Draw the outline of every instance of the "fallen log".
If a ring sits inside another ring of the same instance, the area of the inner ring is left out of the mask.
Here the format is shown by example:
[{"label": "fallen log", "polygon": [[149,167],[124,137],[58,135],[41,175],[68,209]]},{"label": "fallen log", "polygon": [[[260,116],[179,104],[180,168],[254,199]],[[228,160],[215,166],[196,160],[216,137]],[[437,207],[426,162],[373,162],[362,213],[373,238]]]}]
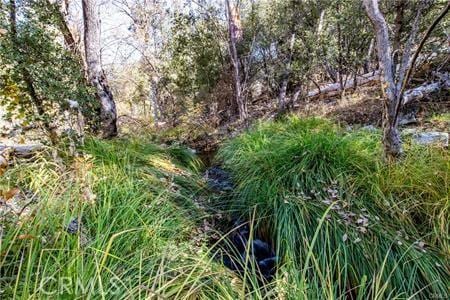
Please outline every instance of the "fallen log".
[{"label": "fallen log", "polygon": [[406,91],[403,96],[403,105],[404,105],[413,101],[420,100],[427,97],[428,96],[439,91],[444,87],[441,82],[432,82],[434,83],[425,84],[412,89]]},{"label": "fallen log", "polygon": [[410,102],[420,100],[434,93],[438,92],[442,90],[447,90],[448,93],[450,93],[450,75],[447,73],[443,73],[433,72],[433,75],[439,79],[439,81],[424,84],[409,90],[405,91],[403,98],[403,105],[404,105]]},{"label": "fallen log", "polygon": [[29,157],[36,153],[37,152],[43,149],[43,145],[39,144],[26,144],[22,145],[20,144],[12,145],[8,145],[0,144],[0,155],[7,151],[9,155],[10,155],[18,157]]},{"label": "fallen log", "polygon": [[334,96],[340,93],[344,90],[354,88],[357,86],[359,86],[374,82],[375,81],[379,81],[379,77],[380,73],[379,71],[375,71],[358,76],[356,79],[350,79],[346,82],[342,88],[340,83],[334,83],[328,84],[308,92],[307,98],[312,98],[323,95],[330,96]]},{"label": "fallen log", "polygon": [[[306,97],[311,98],[322,96],[332,97],[340,94],[343,90],[348,89],[378,81],[380,80],[379,71],[376,71],[359,76],[356,80],[352,79],[347,81],[343,89],[339,83],[327,84],[309,92]],[[435,74],[439,81],[424,84],[406,91],[403,96],[403,105],[416,100],[420,100],[425,98],[432,94],[445,89],[450,91],[450,78],[449,74]]]}]

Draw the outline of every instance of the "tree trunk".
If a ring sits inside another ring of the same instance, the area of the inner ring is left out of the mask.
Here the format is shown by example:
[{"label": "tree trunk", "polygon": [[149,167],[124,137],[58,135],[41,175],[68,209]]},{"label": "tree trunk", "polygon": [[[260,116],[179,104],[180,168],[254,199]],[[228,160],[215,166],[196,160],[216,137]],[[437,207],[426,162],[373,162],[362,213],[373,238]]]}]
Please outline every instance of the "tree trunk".
[{"label": "tree trunk", "polygon": [[287,88],[289,80],[292,70],[292,62],[293,50],[295,42],[295,33],[292,33],[290,40],[289,52],[285,63],[285,68],[280,89],[279,96],[279,111],[282,112],[286,110],[286,98]]},{"label": "tree trunk", "polygon": [[[423,10],[428,3],[425,1],[419,2],[419,6],[406,44],[403,48],[401,59],[393,58],[393,53],[389,38],[388,27],[384,17],[380,11],[378,5],[378,0],[363,0],[366,11],[373,25],[376,36],[377,49],[380,68],[382,74],[381,79],[381,84],[385,99],[383,115],[383,142],[386,156],[389,161],[400,156],[402,150],[401,143],[397,127],[398,123],[398,118],[404,97],[404,91],[413,70],[415,62],[426,40],[432,31],[448,12],[450,8],[450,0],[438,16],[430,26],[411,59],[411,52],[419,27],[419,21]],[[396,21],[397,29],[394,39],[396,50],[400,49],[400,35],[403,25],[403,13],[401,10]],[[397,9],[403,10],[402,6],[405,1],[399,0]],[[405,94],[406,98],[418,95],[409,94]],[[400,62],[400,66],[396,68],[396,62]],[[430,90],[433,86],[427,88]]]},{"label": "tree trunk", "polygon": [[439,82],[434,82],[422,85],[419,86],[411,89],[404,92],[402,99],[402,105],[404,105],[413,101],[421,100],[422,99],[427,97],[431,94],[438,92],[444,89],[445,90],[450,90],[450,85],[449,81],[437,81]]},{"label": "tree trunk", "polygon": [[[401,40],[402,34],[404,30],[404,18],[405,10],[407,2],[406,0],[396,0],[394,4],[394,8],[396,12],[396,14],[394,22],[393,45],[393,49],[394,53],[398,51],[400,52],[401,50]],[[394,57],[394,60],[396,60],[400,53],[396,53],[398,54]],[[397,64],[397,60],[393,63]]]},{"label": "tree trunk", "polygon": [[101,65],[100,48],[100,29],[98,5],[97,6],[96,0],[82,0],[82,4],[84,27],[84,35],[85,53],[88,77],[91,84],[96,90],[97,97],[100,102],[100,116],[102,136],[105,138],[110,138],[117,135],[117,115],[115,103],[104,72]]},{"label": "tree trunk", "polygon": [[[444,18],[448,13],[450,10],[450,0],[448,0],[447,5],[442,9],[440,13],[435,19],[431,25],[428,28],[425,34],[421,40],[418,47],[415,52],[409,64],[409,68],[406,72],[403,83],[402,81],[401,83],[401,92],[403,92],[408,84],[414,70],[416,61],[425,43],[429,37],[430,37],[431,33],[435,28]],[[448,82],[447,79],[444,81]],[[449,41],[450,43],[450,38]]]},{"label": "tree trunk", "polygon": [[10,151],[9,155],[24,158],[32,156],[35,153],[44,149],[43,145],[41,144],[20,144],[10,145],[0,144],[0,155],[6,150],[10,149]]},{"label": "tree trunk", "polygon": [[291,107],[293,108],[297,102],[302,92],[302,88],[301,84],[299,84],[294,88],[294,92],[292,98],[290,102]]},{"label": "tree trunk", "polygon": [[68,48],[76,57],[82,61],[82,54],[79,49],[76,41],[68,25],[66,20],[67,14],[66,8],[62,7],[59,1],[51,0],[46,0],[48,6],[51,10],[56,20],[57,25],[59,30],[63,36],[65,44]]},{"label": "tree trunk", "polygon": [[153,77],[150,84],[150,93],[149,97],[150,103],[150,109],[154,124],[158,124],[160,120],[160,116],[159,111],[160,111],[158,98],[159,93],[158,92],[158,79],[155,75]]},{"label": "tree trunk", "polygon": [[382,124],[383,128],[383,145],[385,156],[388,162],[395,161],[402,153],[402,145],[397,123],[391,126],[392,120],[389,116],[384,115]]},{"label": "tree trunk", "polygon": [[374,45],[374,39],[372,38],[370,42],[369,47],[366,58],[365,59],[363,69],[364,69],[364,73],[369,73],[371,69],[372,53],[373,55]]},{"label": "tree trunk", "polygon": [[231,5],[229,0],[226,0],[228,19],[229,45],[229,49],[233,70],[234,92],[235,101],[237,105],[239,114],[239,118],[242,120],[246,120],[248,116],[247,105],[242,95],[241,81],[240,68],[239,58],[237,50],[237,45],[239,40],[242,39],[242,31],[241,26],[239,20],[239,15],[237,7]]},{"label": "tree trunk", "polygon": [[400,156],[402,152],[402,147],[397,123],[396,110],[400,100],[398,91],[396,87],[394,73],[393,69],[392,50],[389,38],[389,33],[387,24],[378,6],[378,0],[363,0],[369,18],[374,28],[376,39],[377,52],[381,74],[380,80],[384,98],[383,113],[383,143],[385,156],[388,161],[394,160]]},{"label": "tree trunk", "polygon": [[325,10],[322,10],[320,14],[319,21],[317,29],[317,34],[319,37],[320,38],[321,34],[322,36],[324,26],[325,12]]},{"label": "tree trunk", "polygon": [[340,83],[333,83],[320,86],[316,89],[309,91],[306,95],[306,97],[311,98],[324,95],[329,97],[334,96],[341,93],[345,89],[349,89],[353,88],[380,80],[380,71],[375,71],[371,72],[356,77],[348,80],[346,77],[346,82],[342,88]]},{"label": "tree trunk", "polygon": [[[434,75],[440,79],[438,81],[430,82],[405,91],[402,94],[402,105],[415,101],[420,100],[440,91],[450,89],[450,81],[448,73],[437,73]],[[339,83],[331,83],[319,87],[316,89],[310,91],[305,95],[307,98],[324,97],[333,97],[343,92]],[[348,80],[343,89],[350,89],[380,81],[380,71],[377,70],[366,74],[361,75],[353,79]]]}]

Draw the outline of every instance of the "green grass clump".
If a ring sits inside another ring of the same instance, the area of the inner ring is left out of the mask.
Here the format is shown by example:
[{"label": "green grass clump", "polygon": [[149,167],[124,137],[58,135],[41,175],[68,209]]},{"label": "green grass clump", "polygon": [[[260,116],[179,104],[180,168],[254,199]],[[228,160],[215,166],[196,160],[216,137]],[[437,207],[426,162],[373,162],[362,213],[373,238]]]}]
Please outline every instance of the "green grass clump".
[{"label": "green grass clump", "polygon": [[441,114],[437,114],[430,118],[431,121],[443,122],[450,123],[450,113],[443,113]]},{"label": "green grass clump", "polygon": [[[255,266],[240,277],[225,269],[217,260],[216,247],[208,247],[205,240],[197,238],[208,214],[199,203],[219,201],[222,196],[208,194],[198,172],[202,166],[191,151],[179,146],[162,147],[146,141],[141,137],[103,141],[88,139],[79,157],[71,158],[60,152],[61,160],[45,152],[28,161],[19,161],[0,178],[0,298],[37,299],[53,298],[60,299],[86,298],[93,299],[149,298],[164,299],[344,299],[426,298],[447,296],[448,260],[448,229],[450,160],[448,151],[405,143],[405,157],[397,164],[388,166],[381,161],[380,133],[365,131],[346,132],[332,123],[319,119],[290,118],[281,122],[265,123],[225,144],[219,154],[226,168],[230,170],[238,188],[220,206],[255,220],[257,236],[270,236],[280,257],[276,278],[265,285],[261,284]],[[78,233],[69,233],[65,228],[75,217],[82,225]],[[10,200],[5,192],[17,186],[21,192]],[[14,213],[4,207],[14,207]]]},{"label": "green grass clump", "polygon": [[412,144],[405,144],[406,158],[394,165],[388,166],[381,160],[380,134],[363,130],[347,132],[327,121],[319,119],[299,119],[293,117],[283,121],[259,124],[254,129],[226,143],[219,153],[220,158],[231,172],[237,185],[236,193],[228,208],[245,216],[254,209],[260,221],[258,227],[272,237],[282,258],[282,266],[278,271],[276,282],[280,295],[292,299],[330,299],[350,297],[365,299],[369,297],[374,299],[419,297],[428,298],[434,295],[448,295],[447,287],[448,225],[450,159],[447,151],[420,147]]},{"label": "green grass clump", "polygon": [[[235,298],[242,289],[226,269],[212,261],[206,246],[192,243],[194,230],[205,214],[194,205],[194,199],[202,193],[203,185],[194,169],[200,165],[193,156],[181,148],[164,148],[137,140],[100,141],[90,138],[83,149],[84,156],[58,163],[52,158],[44,154],[29,162],[22,162],[9,170],[0,179],[0,189],[6,191],[16,186],[22,191],[17,197],[23,197],[25,202],[33,201],[21,216],[11,212],[1,211],[0,256],[0,298],[35,299],[65,299],[84,298],[88,299],[189,298],[217,299],[222,298]],[[65,230],[72,218],[78,218],[82,225],[79,233],[71,234]]]}]

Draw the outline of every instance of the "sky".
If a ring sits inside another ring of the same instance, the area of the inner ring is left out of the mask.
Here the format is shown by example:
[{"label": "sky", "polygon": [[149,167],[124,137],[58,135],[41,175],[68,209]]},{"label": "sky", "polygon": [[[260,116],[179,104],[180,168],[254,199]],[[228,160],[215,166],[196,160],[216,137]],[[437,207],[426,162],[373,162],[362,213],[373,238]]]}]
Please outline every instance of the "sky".
[{"label": "sky", "polygon": [[[101,27],[102,62],[105,67],[112,67],[116,64],[124,63],[124,61],[131,62],[138,59],[139,55],[125,42],[131,38],[129,29],[131,22],[130,18],[120,10],[116,0],[101,0],[98,1],[100,5],[99,9],[100,13]],[[74,0],[70,2],[70,22],[72,26],[76,26],[79,32],[83,32],[81,0]]]},{"label": "sky", "polygon": [[[101,32],[102,56],[102,63],[105,68],[112,68],[128,63],[132,63],[140,59],[140,53],[132,46],[135,42],[129,29],[132,23],[130,17],[123,12],[121,3],[128,1],[131,3],[135,0],[97,0],[100,6]],[[172,10],[183,10],[188,13],[190,7],[194,9],[198,9],[199,5],[206,3],[210,4],[221,5],[222,0],[162,0],[168,2],[168,7]],[[76,26],[81,33],[82,31],[82,19],[81,0],[72,0],[70,3],[70,22],[72,26]]]}]

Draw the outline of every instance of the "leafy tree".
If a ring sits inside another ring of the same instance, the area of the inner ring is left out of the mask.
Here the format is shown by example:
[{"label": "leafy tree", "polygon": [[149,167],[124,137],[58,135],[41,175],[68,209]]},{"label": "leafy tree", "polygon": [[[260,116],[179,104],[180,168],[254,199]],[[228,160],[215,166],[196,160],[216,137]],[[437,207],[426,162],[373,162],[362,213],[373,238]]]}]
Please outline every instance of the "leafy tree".
[{"label": "leafy tree", "polygon": [[170,60],[166,69],[176,87],[176,92],[183,95],[193,97],[202,92],[209,92],[214,86],[218,79],[223,68],[223,46],[217,38],[221,33],[216,27],[215,19],[207,18],[200,18],[193,16],[178,14],[173,21],[171,44],[169,46],[170,56]]},{"label": "leafy tree", "polygon": [[[0,63],[2,67],[0,71],[0,103],[7,108],[8,117],[23,119],[26,124],[36,124],[45,128],[54,142],[56,137],[54,130],[61,118],[62,112],[70,109],[68,100],[76,101],[85,116],[91,116],[96,114],[97,106],[91,97],[92,93],[85,84],[83,72],[77,59],[58,42],[58,32],[51,18],[45,18],[41,13],[40,6],[36,5],[34,1],[23,1],[16,4],[14,0],[2,5],[9,8],[1,11],[0,26],[4,32],[0,37]],[[89,120],[96,120],[92,116]]]},{"label": "leafy tree", "polygon": [[[162,82],[173,95],[171,102],[172,108],[176,110],[169,114],[173,116],[183,112],[186,112],[195,105],[200,104],[211,104],[211,98],[206,96],[212,92],[218,81],[225,69],[224,47],[223,38],[225,29],[219,24],[214,16],[218,12],[211,9],[206,15],[197,16],[185,14],[176,14],[172,20],[171,29],[170,40],[165,50],[168,59],[163,67],[163,75]],[[170,109],[166,102],[164,109]],[[175,102],[173,97],[176,97]]]}]

